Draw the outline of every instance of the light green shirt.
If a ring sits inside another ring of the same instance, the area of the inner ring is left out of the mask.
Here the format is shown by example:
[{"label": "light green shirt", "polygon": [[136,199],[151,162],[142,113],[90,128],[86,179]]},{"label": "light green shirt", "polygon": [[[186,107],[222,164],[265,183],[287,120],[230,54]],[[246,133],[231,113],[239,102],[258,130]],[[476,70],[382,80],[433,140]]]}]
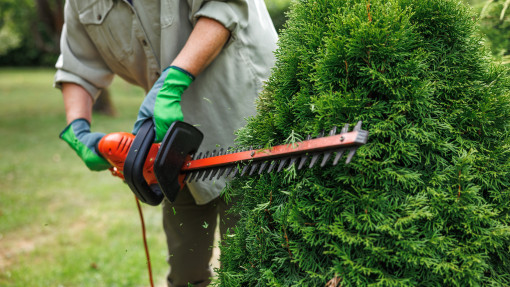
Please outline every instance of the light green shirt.
[{"label": "light green shirt", "polygon": [[[139,86],[148,92],[163,70],[168,67],[184,45],[198,18],[203,16],[217,20],[231,31],[231,38],[216,59],[203,71],[183,94],[181,103],[185,121],[198,127],[205,135],[201,150],[219,149],[218,145],[224,148],[232,145],[234,140],[233,132],[245,124],[245,118],[254,114],[255,110],[254,102],[274,63],[273,52],[276,48],[277,36],[263,0],[230,0],[218,1],[196,0],[163,0],[159,1],[133,0],[133,7],[127,1],[117,0],[67,0],[65,7],[65,21],[61,41],[61,54],[56,64],[55,86],[60,88],[62,82],[71,82],[81,85],[95,98],[99,95],[100,90],[109,86],[115,74],[129,82]],[[204,204],[218,196],[224,186],[224,180],[190,183],[190,189],[197,203]]]}]

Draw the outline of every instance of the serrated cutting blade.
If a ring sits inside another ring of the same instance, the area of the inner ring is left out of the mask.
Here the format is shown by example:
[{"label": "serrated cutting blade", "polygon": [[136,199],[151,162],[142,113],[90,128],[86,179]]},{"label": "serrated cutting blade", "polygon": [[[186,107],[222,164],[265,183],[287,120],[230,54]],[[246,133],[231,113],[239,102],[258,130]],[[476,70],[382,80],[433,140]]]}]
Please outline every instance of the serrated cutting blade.
[{"label": "serrated cutting blade", "polygon": [[209,156],[209,152],[202,153],[186,162],[180,171],[185,174],[191,174],[188,181],[195,180],[203,180],[217,178],[224,176],[250,176],[255,174],[270,173],[274,171],[279,172],[287,168],[295,166],[299,169],[303,168],[309,159],[308,167],[312,169],[318,162],[320,167],[324,167],[331,158],[334,158],[333,165],[336,165],[346,150],[349,151],[347,156],[346,163],[351,161],[358,147],[366,143],[368,138],[368,131],[361,130],[361,121],[356,124],[354,130],[348,133],[349,125],[347,124],[342,128],[340,134],[336,134],[338,129],[335,126],[325,137],[323,132],[315,138],[308,136],[306,140],[289,144],[281,145],[269,148],[253,149],[244,149],[232,151],[228,148],[225,153],[221,149],[219,152],[213,151]]}]

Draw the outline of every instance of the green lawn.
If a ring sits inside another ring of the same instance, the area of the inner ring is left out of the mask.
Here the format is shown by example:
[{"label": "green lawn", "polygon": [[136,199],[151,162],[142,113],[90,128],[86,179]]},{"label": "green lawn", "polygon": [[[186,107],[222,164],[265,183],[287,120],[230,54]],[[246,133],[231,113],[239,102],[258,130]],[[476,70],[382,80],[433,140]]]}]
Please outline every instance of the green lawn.
[{"label": "green lawn", "polygon": [[[0,69],[0,286],[149,286],[139,219],[133,195],[126,185],[106,172],[90,172],[74,153],[58,136],[65,125],[65,116],[60,92],[52,87],[53,69],[7,69]],[[143,93],[141,89],[133,87],[116,78],[111,90],[117,113],[116,117],[95,116],[91,130],[104,132],[131,131]],[[160,208],[144,205],[144,209],[154,276],[158,286],[163,286],[166,270],[166,247],[161,226]]]}]

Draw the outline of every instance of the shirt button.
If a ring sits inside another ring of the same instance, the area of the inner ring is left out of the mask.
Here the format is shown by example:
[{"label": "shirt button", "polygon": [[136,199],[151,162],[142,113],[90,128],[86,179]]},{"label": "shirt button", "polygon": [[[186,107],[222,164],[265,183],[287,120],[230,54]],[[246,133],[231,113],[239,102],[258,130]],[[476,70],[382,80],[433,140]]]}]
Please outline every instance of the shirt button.
[{"label": "shirt button", "polygon": [[100,14],[97,15],[97,20],[101,20],[102,19],[102,15]]},{"label": "shirt button", "polygon": [[142,44],[145,46],[147,46],[147,42],[144,38],[142,41]]}]

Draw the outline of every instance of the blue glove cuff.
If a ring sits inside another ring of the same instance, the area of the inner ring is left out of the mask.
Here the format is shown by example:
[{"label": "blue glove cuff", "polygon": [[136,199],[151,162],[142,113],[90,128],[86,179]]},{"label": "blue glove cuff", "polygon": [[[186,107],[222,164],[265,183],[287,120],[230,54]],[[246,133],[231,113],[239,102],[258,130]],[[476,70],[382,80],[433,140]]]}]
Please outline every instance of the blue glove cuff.
[{"label": "blue glove cuff", "polygon": [[193,81],[195,80],[195,76],[191,74],[191,73],[184,69],[177,66],[171,65],[173,66],[171,66],[166,69],[171,68],[172,68],[181,72],[185,74]]},{"label": "blue glove cuff", "polygon": [[62,138],[63,134],[70,128],[73,127],[73,131],[76,133],[79,133],[83,131],[90,131],[90,125],[89,121],[84,118],[79,118],[74,120],[70,123],[70,124],[66,126],[62,132],[60,133],[59,138]]}]

